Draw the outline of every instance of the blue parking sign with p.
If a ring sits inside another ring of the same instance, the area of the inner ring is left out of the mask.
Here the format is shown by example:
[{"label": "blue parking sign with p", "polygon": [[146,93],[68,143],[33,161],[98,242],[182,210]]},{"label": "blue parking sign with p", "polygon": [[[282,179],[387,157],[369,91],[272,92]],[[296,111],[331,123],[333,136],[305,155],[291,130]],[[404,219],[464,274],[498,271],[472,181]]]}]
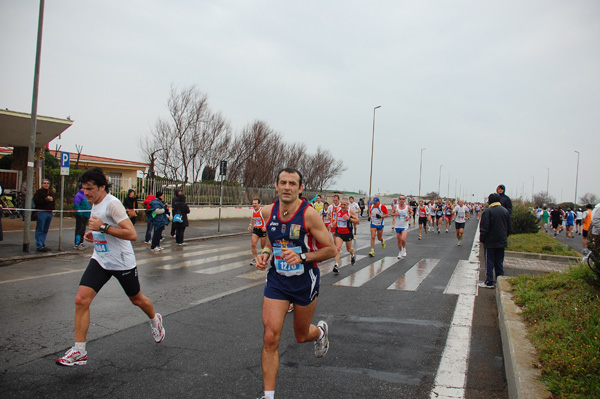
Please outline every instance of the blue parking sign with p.
[{"label": "blue parking sign with p", "polygon": [[70,161],[70,153],[68,152],[61,152],[60,163],[61,171],[61,175],[69,175]]}]

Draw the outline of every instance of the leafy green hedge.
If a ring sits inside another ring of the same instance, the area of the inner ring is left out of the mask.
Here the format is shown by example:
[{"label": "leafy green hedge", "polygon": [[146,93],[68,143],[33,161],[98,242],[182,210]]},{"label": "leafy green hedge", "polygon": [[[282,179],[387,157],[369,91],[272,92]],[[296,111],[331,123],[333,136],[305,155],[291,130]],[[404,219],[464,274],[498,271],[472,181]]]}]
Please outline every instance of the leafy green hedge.
[{"label": "leafy green hedge", "polygon": [[512,222],[512,233],[515,234],[538,233],[538,222],[536,217],[534,214],[532,209],[523,204],[519,203],[513,203]]}]

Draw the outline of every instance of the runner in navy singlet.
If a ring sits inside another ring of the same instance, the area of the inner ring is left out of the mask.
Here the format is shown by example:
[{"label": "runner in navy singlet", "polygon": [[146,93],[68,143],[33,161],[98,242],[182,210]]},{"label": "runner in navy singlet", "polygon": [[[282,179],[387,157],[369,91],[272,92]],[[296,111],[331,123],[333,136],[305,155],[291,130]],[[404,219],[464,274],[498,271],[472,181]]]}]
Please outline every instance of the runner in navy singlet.
[{"label": "runner in navy singlet", "polygon": [[315,341],[315,355],[322,358],[329,349],[328,326],[325,321],[319,321],[317,325],[311,324],[316,307],[320,278],[318,262],[335,257],[336,249],[319,213],[300,197],[303,189],[301,173],[295,169],[286,168],[279,171],[276,186],[278,197],[274,204],[263,207],[263,216],[267,224],[267,243],[261,254],[257,256],[256,269],[266,270],[269,259],[273,255],[267,273],[267,280],[264,291],[262,317],[264,328],[262,359],[263,382],[266,398],[273,398],[279,364],[279,343],[286,314],[291,303],[295,303],[294,320],[293,324],[296,340],[300,343]]}]

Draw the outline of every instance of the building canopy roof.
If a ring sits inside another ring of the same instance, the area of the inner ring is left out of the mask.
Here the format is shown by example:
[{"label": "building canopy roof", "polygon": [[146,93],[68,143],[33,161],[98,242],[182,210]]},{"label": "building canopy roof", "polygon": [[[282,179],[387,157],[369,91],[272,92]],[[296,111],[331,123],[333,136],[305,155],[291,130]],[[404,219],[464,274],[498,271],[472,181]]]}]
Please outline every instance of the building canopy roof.
[{"label": "building canopy roof", "polygon": [[[31,128],[31,114],[7,110],[0,110],[0,146],[9,147],[28,147]],[[71,126],[73,122],[72,120],[56,118],[37,115],[37,124],[36,147],[39,148],[43,147]]]}]

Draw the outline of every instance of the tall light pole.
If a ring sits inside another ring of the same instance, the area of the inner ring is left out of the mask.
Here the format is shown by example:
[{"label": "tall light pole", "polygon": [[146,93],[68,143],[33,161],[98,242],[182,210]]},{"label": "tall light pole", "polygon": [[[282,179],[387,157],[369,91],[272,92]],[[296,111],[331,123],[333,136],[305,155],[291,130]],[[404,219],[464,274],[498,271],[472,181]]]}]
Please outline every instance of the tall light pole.
[{"label": "tall light pole", "polygon": [[375,106],[373,110],[373,119],[372,140],[371,160],[370,167],[370,178],[369,189],[368,206],[370,206],[371,200],[371,194],[372,180],[373,160],[374,140],[375,120],[375,113],[376,109],[380,108],[382,106]]},{"label": "tall light pole", "polygon": [[534,200],[534,190],[535,178],[536,177],[532,176],[532,203]]},{"label": "tall light pole", "polygon": [[546,167],[547,171],[547,187],[546,196],[548,200],[549,192],[549,174],[550,168],[548,167]]},{"label": "tall light pole", "polygon": [[441,192],[440,194],[441,184],[441,173],[442,167],[445,165],[440,165],[439,175],[438,188],[438,198],[441,198]]},{"label": "tall light pole", "polygon": [[423,148],[421,149],[420,162],[420,167],[419,182],[419,186],[418,195],[420,201],[421,197],[421,185],[422,167],[422,157],[423,151],[427,148]]},{"label": "tall light pole", "polygon": [[578,178],[579,162],[580,152],[575,150],[574,152],[578,153],[577,154],[577,170],[576,175],[575,194],[575,198],[574,203],[576,206],[577,202],[577,194],[578,182]]}]

